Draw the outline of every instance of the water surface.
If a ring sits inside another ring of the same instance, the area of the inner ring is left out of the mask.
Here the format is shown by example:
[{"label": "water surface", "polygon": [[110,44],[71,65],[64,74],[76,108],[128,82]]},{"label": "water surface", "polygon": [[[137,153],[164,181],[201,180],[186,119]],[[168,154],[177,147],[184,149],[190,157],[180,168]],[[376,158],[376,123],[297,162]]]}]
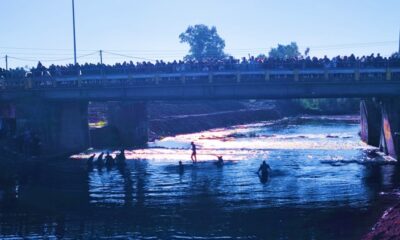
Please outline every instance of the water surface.
[{"label": "water surface", "polygon": [[[399,172],[395,165],[382,161],[376,163],[365,153],[369,147],[361,142],[358,135],[359,124],[346,118],[333,119],[325,118],[297,118],[271,122],[264,122],[166,138],[149,144],[149,148],[127,151],[127,166],[122,169],[92,169],[88,171],[83,160],[57,161],[14,168],[4,167],[1,181],[0,238],[16,239],[26,237],[37,239],[47,238],[86,239],[94,238],[145,239],[342,239],[359,239],[368,230],[395,198],[393,194],[399,185]],[[255,172],[263,160],[267,161],[273,170],[267,182],[261,181]],[[198,164],[192,165],[190,159],[190,141],[195,141],[198,146]],[[226,164],[220,169],[215,165],[216,155],[223,155]],[[183,173],[178,172],[177,161],[183,161],[185,168]]]}]

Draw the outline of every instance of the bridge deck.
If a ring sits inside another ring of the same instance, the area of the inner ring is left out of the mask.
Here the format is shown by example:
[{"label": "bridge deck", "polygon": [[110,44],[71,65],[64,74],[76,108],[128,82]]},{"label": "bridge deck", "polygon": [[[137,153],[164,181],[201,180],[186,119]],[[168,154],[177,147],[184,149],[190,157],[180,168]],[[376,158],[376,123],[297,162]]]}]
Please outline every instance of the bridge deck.
[{"label": "bridge deck", "polygon": [[86,75],[71,77],[48,77],[16,79],[0,79],[0,99],[5,100],[35,96],[53,100],[119,100],[123,99],[140,100],[199,99],[221,99],[262,98],[266,99],[285,98],[347,97],[400,96],[400,68],[391,69],[383,68],[367,69],[312,69],[290,70],[250,71],[187,72],[172,73],[130,74],[129,73]]}]

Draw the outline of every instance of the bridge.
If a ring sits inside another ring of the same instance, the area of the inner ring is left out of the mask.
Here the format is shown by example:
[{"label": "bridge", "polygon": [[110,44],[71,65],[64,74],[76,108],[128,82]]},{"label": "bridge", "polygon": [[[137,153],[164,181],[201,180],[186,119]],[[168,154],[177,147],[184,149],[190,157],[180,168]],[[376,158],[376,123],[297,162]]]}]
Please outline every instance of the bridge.
[{"label": "bridge", "polygon": [[110,101],[123,100],[147,101],[156,100],[182,100],[205,99],[272,99],[293,98],[376,97],[381,96],[385,97],[396,96],[400,95],[400,68],[389,69],[381,68],[373,69],[323,69],[253,71],[192,72],[151,74],[106,74],[63,77],[49,77],[1,80],[0,85],[1,91],[0,100],[11,100],[34,96],[49,100],[106,100]]},{"label": "bridge", "polygon": [[379,146],[386,152],[397,159],[399,151],[397,134],[400,130],[399,104],[395,101],[400,98],[400,68],[383,68],[309,69],[294,69],[215,71],[131,74],[133,73],[93,74],[72,76],[42,77],[28,77],[17,79],[0,79],[0,103],[1,117],[15,119],[17,131],[21,132],[28,129],[35,132],[42,140],[44,153],[81,151],[90,146],[87,109],[89,101],[102,101],[109,102],[108,123],[117,129],[125,146],[132,146],[147,143],[147,121],[146,102],[157,100],[262,99],[317,98],[362,98],[361,111],[362,139],[369,144]]}]

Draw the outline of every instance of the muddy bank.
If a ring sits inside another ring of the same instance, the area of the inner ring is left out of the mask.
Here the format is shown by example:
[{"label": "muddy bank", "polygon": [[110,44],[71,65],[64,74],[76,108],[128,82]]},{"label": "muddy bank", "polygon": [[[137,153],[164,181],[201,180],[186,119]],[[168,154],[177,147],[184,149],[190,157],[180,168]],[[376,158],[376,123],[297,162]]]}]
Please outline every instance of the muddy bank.
[{"label": "muddy bank", "polygon": [[372,231],[366,235],[363,239],[364,240],[391,240],[400,239],[400,204],[397,205],[385,211],[385,212],[379,221],[375,225],[372,229]]}]

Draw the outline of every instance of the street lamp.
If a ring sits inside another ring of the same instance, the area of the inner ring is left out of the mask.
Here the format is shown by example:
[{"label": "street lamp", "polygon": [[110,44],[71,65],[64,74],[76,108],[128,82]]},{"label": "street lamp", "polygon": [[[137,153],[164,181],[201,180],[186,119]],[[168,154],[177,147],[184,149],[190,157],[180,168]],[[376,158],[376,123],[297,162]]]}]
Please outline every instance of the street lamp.
[{"label": "street lamp", "polygon": [[74,51],[74,64],[77,65],[77,61],[76,48],[76,41],[75,26],[75,13],[74,4],[74,0],[72,0],[72,7],[73,23],[73,35]]}]

